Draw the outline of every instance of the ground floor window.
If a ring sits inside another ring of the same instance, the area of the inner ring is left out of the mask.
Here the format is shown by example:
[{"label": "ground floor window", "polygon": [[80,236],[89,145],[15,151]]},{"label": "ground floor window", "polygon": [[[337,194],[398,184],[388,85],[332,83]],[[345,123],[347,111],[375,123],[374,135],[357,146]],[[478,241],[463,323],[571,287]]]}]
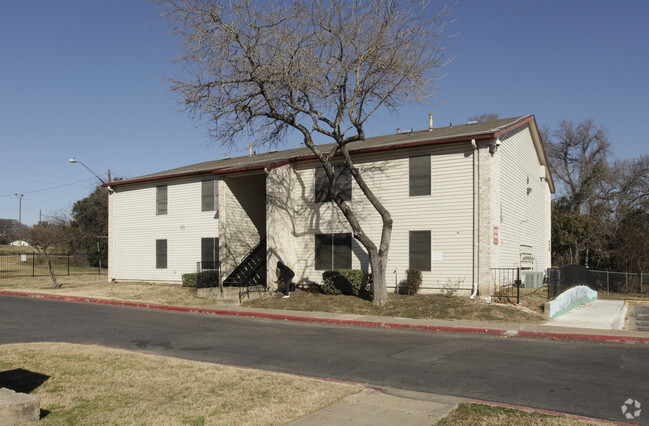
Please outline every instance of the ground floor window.
[{"label": "ground floor window", "polygon": [[167,269],[167,239],[160,239],[156,241],[156,269]]},{"label": "ground floor window", "polygon": [[345,269],[351,269],[352,261],[352,252],[351,248],[352,238],[351,233],[336,233],[332,234],[315,234],[315,270]]},{"label": "ground floor window", "polygon": [[204,270],[213,269],[217,269],[219,264],[219,238],[201,238],[201,269]]},{"label": "ground floor window", "polygon": [[424,271],[431,271],[431,231],[427,230],[428,231],[409,231],[409,268],[413,269],[414,268]]}]

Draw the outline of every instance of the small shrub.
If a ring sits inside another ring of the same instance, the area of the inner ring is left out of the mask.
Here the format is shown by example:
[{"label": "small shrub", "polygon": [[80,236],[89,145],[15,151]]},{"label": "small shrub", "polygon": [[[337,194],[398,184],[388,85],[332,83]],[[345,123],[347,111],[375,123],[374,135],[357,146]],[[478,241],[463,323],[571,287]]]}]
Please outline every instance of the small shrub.
[{"label": "small shrub", "polygon": [[414,268],[406,270],[407,279],[405,280],[407,281],[408,295],[413,295],[417,294],[421,286],[422,280],[422,275],[421,270]]},{"label": "small shrub", "polygon": [[218,287],[219,285],[219,271],[204,271],[199,273],[190,273],[182,275],[182,286],[187,287],[203,288]]},{"label": "small shrub", "polygon": [[464,281],[463,279],[458,279],[457,281],[453,281],[449,278],[446,284],[442,286],[442,293],[448,297],[450,297],[455,296],[458,291],[460,286]]},{"label": "small shrub", "polygon": [[187,273],[182,275],[182,286],[185,287],[196,287],[196,283],[197,273]]},{"label": "small shrub", "polygon": [[323,280],[322,291],[324,294],[341,295],[339,294],[357,296],[371,292],[371,275],[360,270],[340,269],[338,270],[332,270],[323,272]]}]

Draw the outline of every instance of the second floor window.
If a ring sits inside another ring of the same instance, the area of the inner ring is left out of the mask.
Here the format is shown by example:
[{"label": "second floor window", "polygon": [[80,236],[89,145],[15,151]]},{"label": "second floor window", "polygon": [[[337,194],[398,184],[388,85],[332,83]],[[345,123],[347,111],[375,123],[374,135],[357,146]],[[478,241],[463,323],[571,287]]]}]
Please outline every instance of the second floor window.
[{"label": "second floor window", "polygon": [[161,186],[156,186],[156,215],[167,215],[167,185]]},{"label": "second floor window", "polygon": [[218,182],[215,178],[211,180],[202,181],[202,188],[201,197],[202,211],[218,211]]},{"label": "second floor window", "polygon": [[[336,180],[338,190],[341,196],[344,201],[352,201],[352,179],[350,170],[344,165],[334,166],[334,173]],[[330,186],[330,182],[325,170],[321,167],[315,168],[315,203],[322,203],[332,201],[329,190]]]},{"label": "second floor window", "polygon": [[422,156],[409,157],[409,196],[431,195],[431,155],[424,155]]}]

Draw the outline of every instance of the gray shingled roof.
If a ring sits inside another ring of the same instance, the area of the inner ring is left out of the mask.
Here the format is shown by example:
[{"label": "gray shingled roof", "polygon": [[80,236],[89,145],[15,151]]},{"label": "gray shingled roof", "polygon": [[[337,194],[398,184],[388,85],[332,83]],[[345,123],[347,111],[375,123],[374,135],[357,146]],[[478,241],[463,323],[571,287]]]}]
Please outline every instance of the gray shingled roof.
[{"label": "gray shingled roof", "polygon": [[[408,131],[387,135],[367,138],[363,141],[351,143],[348,147],[351,152],[362,150],[377,150],[390,149],[420,144],[461,141],[480,137],[485,138],[494,137],[512,127],[516,127],[522,122],[532,117],[530,114],[524,116],[501,119],[491,121],[437,128],[432,130]],[[313,157],[313,153],[306,147],[298,148],[246,156],[209,161],[164,171],[112,183],[111,186],[153,180],[206,173],[225,174],[248,169],[256,169],[305,158]],[[324,153],[332,148],[333,144],[320,145]]]}]

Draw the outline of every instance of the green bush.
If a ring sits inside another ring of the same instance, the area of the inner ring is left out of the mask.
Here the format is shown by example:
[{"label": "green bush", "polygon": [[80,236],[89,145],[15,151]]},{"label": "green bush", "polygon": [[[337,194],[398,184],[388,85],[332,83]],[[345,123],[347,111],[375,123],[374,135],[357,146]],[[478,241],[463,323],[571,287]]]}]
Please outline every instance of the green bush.
[{"label": "green bush", "polygon": [[182,275],[182,286],[185,287],[196,287],[197,275],[197,273],[187,273]]},{"label": "green bush", "polygon": [[188,273],[182,275],[182,283],[183,287],[207,288],[212,287],[219,287],[219,271],[204,271],[199,273]]},{"label": "green bush", "polygon": [[408,290],[408,295],[415,295],[419,291],[422,281],[422,274],[420,269],[413,268],[406,270]]},{"label": "green bush", "polygon": [[358,296],[371,293],[371,274],[359,270],[345,269],[324,271],[322,277],[323,277],[322,292],[325,294],[340,295],[338,294]]}]

